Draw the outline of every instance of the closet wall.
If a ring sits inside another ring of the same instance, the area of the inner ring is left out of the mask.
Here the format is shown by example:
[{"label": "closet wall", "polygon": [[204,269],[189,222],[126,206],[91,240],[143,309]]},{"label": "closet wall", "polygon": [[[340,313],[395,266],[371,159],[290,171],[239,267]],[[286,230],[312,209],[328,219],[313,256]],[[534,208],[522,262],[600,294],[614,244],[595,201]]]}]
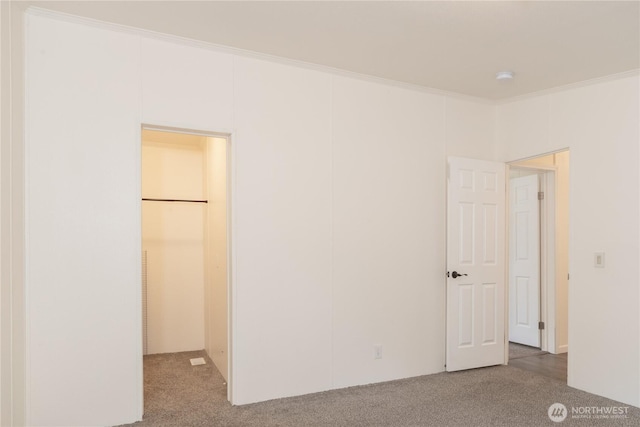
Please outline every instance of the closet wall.
[{"label": "closet wall", "polygon": [[[206,205],[201,203],[142,201],[142,235],[143,269],[146,265],[146,323],[146,354],[200,350],[204,348],[204,275],[205,269],[204,258]],[[150,131],[143,131],[142,146],[142,197],[147,198],[200,200],[205,199],[205,137]]]},{"label": "closet wall", "polygon": [[228,203],[227,156],[227,140],[223,138],[206,138],[205,153],[206,160],[205,183],[208,202],[206,216],[205,269],[206,278],[205,283],[205,349],[224,378],[228,382],[228,281],[227,257],[228,241],[227,235]]}]

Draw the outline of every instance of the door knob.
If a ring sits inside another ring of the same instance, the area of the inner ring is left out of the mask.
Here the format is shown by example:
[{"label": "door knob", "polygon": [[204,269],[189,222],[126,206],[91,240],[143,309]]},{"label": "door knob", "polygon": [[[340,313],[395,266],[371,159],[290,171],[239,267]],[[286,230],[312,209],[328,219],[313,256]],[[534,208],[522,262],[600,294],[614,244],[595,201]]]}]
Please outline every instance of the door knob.
[{"label": "door knob", "polygon": [[454,270],[451,274],[451,277],[455,279],[456,278],[462,276],[468,276],[468,274],[459,273],[455,271]]}]

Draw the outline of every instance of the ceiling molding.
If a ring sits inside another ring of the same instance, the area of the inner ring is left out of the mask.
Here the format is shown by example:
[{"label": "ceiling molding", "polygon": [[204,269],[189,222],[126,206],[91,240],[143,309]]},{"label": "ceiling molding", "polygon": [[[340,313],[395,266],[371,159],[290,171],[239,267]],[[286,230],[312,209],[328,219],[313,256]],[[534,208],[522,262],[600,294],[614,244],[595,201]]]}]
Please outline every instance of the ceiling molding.
[{"label": "ceiling molding", "polygon": [[552,94],[566,91],[583,87],[591,86],[621,79],[640,76],[640,69],[636,69],[610,75],[595,78],[569,84],[555,87],[535,92],[525,94],[509,98],[496,100],[494,101],[496,105],[501,105],[523,100]]},{"label": "ceiling molding", "polygon": [[489,105],[495,104],[495,100],[427,87],[340,69],[313,63],[227,46],[207,42],[130,26],[98,20],[91,18],[75,15],[34,6],[29,6],[24,13],[34,16],[40,16],[61,21],[79,24],[97,28],[140,36],[152,39],[233,55],[322,72],[337,76],[350,78],[434,95],[471,101]]}]

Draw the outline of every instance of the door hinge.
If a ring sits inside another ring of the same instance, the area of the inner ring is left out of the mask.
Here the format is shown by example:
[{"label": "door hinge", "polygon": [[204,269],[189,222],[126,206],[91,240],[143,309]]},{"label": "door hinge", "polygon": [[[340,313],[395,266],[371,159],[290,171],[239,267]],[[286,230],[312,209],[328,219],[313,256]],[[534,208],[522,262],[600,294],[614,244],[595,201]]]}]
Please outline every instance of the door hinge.
[{"label": "door hinge", "polygon": [[568,272],[567,277],[567,279],[570,280],[570,275]]},{"label": "door hinge", "polygon": [[544,200],[544,192],[538,192],[538,200]]},{"label": "door hinge", "polygon": [[545,323],[541,321],[538,324],[539,331],[540,330],[544,330],[545,328]]}]

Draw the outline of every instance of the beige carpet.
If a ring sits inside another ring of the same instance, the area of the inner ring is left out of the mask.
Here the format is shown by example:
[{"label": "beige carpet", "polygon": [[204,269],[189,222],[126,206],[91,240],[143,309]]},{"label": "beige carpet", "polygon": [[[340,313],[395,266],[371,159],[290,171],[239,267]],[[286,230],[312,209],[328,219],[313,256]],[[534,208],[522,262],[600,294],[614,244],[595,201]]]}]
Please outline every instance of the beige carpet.
[{"label": "beige carpet", "polygon": [[552,423],[547,414],[549,406],[556,402],[563,403],[571,414],[572,407],[595,407],[628,406],[570,388],[561,382],[509,366],[499,366],[453,373],[443,373],[372,385],[356,387],[235,407],[226,402],[226,387],[221,376],[207,357],[208,365],[192,367],[189,363],[189,358],[205,356],[203,352],[145,356],[145,420],[132,426],[260,426],[300,427],[305,426],[384,426],[403,427],[432,426],[540,426],[562,425],[583,426],[640,426],[640,409],[629,407],[626,419],[578,419],[569,417],[561,423]]},{"label": "beige carpet", "polygon": [[526,357],[534,356],[539,355],[547,354],[549,353],[538,348],[528,346],[510,342],[509,345],[509,359],[511,360]]}]

